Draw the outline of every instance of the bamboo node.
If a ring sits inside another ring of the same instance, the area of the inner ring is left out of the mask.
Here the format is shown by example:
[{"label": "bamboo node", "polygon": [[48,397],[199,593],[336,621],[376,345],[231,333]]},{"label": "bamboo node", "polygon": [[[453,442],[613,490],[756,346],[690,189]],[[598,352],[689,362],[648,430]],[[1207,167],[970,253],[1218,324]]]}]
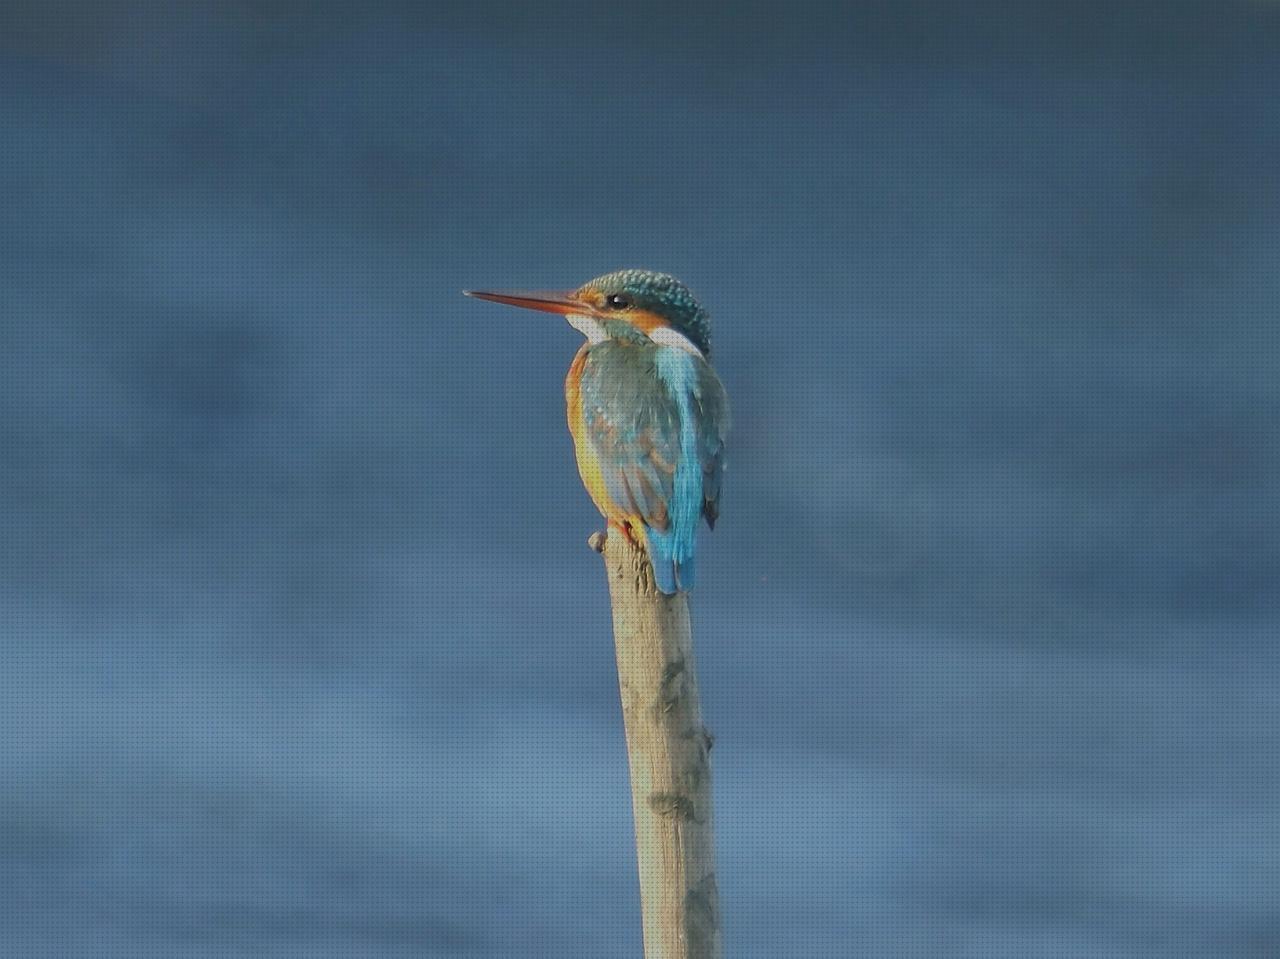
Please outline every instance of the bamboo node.
[{"label": "bamboo node", "polygon": [[689,797],[678,793],[654,793],[649,796],[648,801],[650,808],[659,815],[665,818],[674,818],[686,821],[695,821],[694,803]]},{"label": "bamboo node", "polygon": [[686,660],[682,657],[665,665],[660,683],[658,699],[661,713],[669,713],[677,706],[684,694],[685,688],[681,677],[685,670]]}]

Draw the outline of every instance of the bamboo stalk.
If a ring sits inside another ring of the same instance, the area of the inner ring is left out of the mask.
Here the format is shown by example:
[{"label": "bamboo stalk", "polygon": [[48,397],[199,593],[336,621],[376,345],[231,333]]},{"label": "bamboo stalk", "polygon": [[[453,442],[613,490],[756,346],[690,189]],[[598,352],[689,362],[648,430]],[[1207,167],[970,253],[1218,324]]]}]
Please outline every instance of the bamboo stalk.
[{"label": "bamboo stalk", "polygon": [[712,740],[702,722],[686,594],[667,597],[656,590],[647,558],[621,535],[594,534],[588,542],[604,557],[610,591],[620,692],[630,770],[646,959],[721,959],[723,950],[715,872],[709,752]]}]

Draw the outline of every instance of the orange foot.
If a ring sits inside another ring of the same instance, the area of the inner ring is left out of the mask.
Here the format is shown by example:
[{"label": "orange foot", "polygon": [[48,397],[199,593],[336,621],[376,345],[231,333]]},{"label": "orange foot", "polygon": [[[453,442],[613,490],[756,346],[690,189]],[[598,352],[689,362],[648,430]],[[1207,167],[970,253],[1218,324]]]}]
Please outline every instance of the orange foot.
[{"label": "orange foot", "polygon": [[608,522],[608,526],[619,531],[633,548],[639,550],[643,548],[641,542],[637,537],[631,523],[625,520],[619,522],[611,519]]}]

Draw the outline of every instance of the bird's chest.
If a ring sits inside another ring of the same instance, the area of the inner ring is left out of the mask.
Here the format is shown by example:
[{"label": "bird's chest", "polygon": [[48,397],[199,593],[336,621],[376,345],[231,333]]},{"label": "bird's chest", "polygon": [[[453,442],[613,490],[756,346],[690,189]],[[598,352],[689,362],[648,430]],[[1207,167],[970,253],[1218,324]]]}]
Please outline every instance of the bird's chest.
[{"label": "bird's chest", "polygon": [[565,384],[567,418],[582,479],[601,511],[610,516],[619,510],[614,501],[624,484],[618,479],[635,470],[652,471],[652,486],[666,490],[665,501],[685,459],[697,460],[693,442],[697,431],[691,407],[697,378],[692,358],[677,350],[654,345],[642,346],[612,342],[583,345],[572,362]]},{"label": "bird's chest", "polygon": [[608,492],[599,456],[590,437],[584,413],[584,403],[582,393],[583,377],[587,366],[590,344],[586,343],[577,353],[566,377],[565,390],[567,419],[574,446],[575,456],[581,478],[590,496],[602,514],[609,518],[622,519]]}]

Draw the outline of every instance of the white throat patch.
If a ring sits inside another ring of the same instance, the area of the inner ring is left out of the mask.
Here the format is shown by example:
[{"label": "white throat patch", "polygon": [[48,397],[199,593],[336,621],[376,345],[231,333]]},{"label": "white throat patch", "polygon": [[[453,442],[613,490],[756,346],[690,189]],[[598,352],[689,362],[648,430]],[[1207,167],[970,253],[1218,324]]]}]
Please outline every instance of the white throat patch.
[{"label": "white throat patch", "polygon": [[566,319],[570,325],[584,335],[590,344],[599,344],[608,338],[603,326],[598,320],[591,316],[575,314],[566,314]]}]

